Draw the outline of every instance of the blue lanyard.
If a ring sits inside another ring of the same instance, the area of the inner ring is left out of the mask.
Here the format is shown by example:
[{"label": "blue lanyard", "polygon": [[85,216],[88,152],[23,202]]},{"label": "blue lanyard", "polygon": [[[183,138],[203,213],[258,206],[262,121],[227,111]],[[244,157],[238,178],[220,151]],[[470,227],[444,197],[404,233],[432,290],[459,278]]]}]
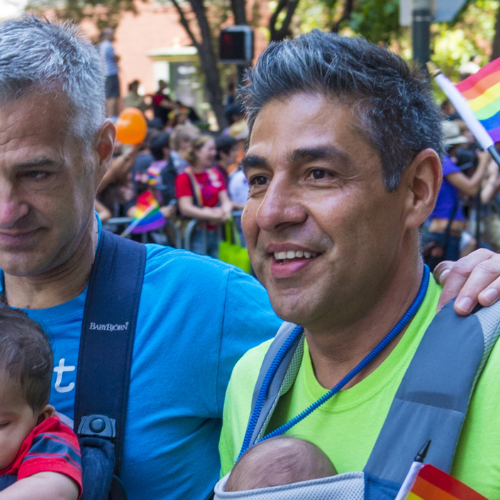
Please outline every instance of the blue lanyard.
[{"label": "blue lanyard", "polygon": [[[419,291],[414,301],[406,312],[396,325],[376,347],[363,360],[329,391],[323,396],[299,414],[275,430],[263,437],[259,442],[284,434],[286,432],[339,392],[342,388],[360,372],[384,350],[387,346],[403,329],[408,324],[420,307],[425,297],[428,287],[430,276],[430,271],[427,265],[424,265],[423,275]],[[278,352],[269,369],[263,381],[254,409],[250,418],[241,450],[238,459],[250,446],[250,441],[267,396],[270,384],[274,377],[284,357],[299,336],[303,335],[303,328],[297,326],[290,335]]]}]

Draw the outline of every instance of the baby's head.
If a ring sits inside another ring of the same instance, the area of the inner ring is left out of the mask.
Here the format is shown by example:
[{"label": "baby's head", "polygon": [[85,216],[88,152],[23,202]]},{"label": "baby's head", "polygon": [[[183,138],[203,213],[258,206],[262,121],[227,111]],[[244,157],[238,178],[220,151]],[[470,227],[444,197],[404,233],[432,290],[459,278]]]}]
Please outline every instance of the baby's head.
[{"label": "baby's head", "polygon": [[39,324],[33,321],[22,311],[1,306],[0,311],[0,471],[9,466],[15,459],[23,441],[36,425],[55,413],[54,408],[48,404],[50,392],[53,366],[53,356],[49,341]]},{"label": "baby's head", "polygon": [[285,436],[281,436],[264,441],[250,448],[238,461],[232,471],[225,486],[225,491],[242,491],[288,484],[337,475],[335,468],[325,453],[315,445],[307,441]]}]

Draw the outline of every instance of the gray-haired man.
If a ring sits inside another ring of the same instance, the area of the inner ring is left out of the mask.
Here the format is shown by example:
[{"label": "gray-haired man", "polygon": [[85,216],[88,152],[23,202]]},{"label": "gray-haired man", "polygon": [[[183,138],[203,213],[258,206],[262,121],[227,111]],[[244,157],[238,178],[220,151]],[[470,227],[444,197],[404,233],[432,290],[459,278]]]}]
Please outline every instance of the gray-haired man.
[{"label": "gray-haired man", "polygon": [[[473,394],[456,451],[459,426],[451,422],[466,411],[470,387],[474,387],[476,369],[462,388],[452,367],[458,358],[464,361],[454,368],[462,376],[476,355],[458,340],[460,327],[429,327],[436,313],[440,291],[432,276],[428,286],[419,247],[419,227],[432,211],[441,181],[441,123],[426,80],[397,56],[362,39],[341,37],[316,31],[292,41],[271,45],[262,55],[242,91],[249,116],[249,145],[242,164],[251,187],[242,222],[254,270],[268,291],[273,308],[280,317],[300,327],[285,326],[279,344],[267,342],[247,353],[235,366],[227,394],[220,447],[223,475],[230,471],[239,454],[263,436],[286,434],[311,441],[325,452],[340,473],[365,470],[365,483],[347,484],[353,476],[338,477],[330,484],[350,488],[353,496],[332,489],[330,498],[362,498],[363,488],[376,476],[379,487],[385,488],[384,498],[394,498],[418,450],[432,437],[429,455],[432,463],[452,465],[451,473],[490,498],[499,498],[500,468],[498,449],[500,442],[500,345],[495,346]],[[330,400],[324,396],[352,371],[354,375]],[[433,359],[427,354],[437,355],[438,362],[403,380],[404,376]],[[272,498],[292,498],[292,488],[286,488]],[[457,321],[452,309],[446,308],[447,321]],[[484,337],[478,332],[478,352],[484,348]],[[498,315],[490,324],[496,336],[499,320]],[[438,343],[456,347],[457,357]],[[442,370],[436,379],[428,374]],[[468,318],[477,329],[476,318]]]},{"label": "gray-haired man", "polygon": [[[42,323],[50,335],[54,352],[54,372],[51,401],[58,411],[73,419],[82,320],[88,293],[87,286],[96,250],[102,243],[103,232],[93,210],[95,194],[112,154],[115,131],[113,124],[104,117],[104,83],[98,51],[70,25],[57,26],[29,16],[0,24],[0,248],[1,290],[8,304],[25,310],[31,318]],[[233,365],[245,351],[273,335],[280,323],[271,310],[265,290],[251,277],[217,261],[165,247],[147,245],[146,266],[138,313],[132,364],[121,473],[129,499],[202,499],[208,496],[217,478],[220,466],[217,450],[225,391]]]}]

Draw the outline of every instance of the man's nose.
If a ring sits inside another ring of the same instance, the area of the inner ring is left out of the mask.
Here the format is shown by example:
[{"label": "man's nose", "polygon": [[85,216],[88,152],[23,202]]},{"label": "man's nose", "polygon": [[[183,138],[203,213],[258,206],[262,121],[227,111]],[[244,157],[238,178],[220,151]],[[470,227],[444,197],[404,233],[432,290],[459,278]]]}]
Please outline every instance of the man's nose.
[{"label": "man's nose", "polygon": [[11,227],[22,217],[27,214],[29,208],[27,203],[21,200],[12,184],[4,179],[0,179],[0,228],[7,228]]},{"label": "man's nose", "polygon": [[260,229],[267,231],[274,231],[283,229],[291,225],[299,224],[305,221],[307,214],[300,200],[297,186],[287,179],[276,175],[271,181],[264,197],[257,211],[256,217],[256,221]]}]

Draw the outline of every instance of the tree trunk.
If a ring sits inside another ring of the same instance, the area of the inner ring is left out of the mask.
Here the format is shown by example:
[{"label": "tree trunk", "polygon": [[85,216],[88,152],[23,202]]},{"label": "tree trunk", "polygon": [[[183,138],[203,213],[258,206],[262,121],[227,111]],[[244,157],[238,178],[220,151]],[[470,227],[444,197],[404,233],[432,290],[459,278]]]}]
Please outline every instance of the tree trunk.
[{"label": "tree trunk", "polygon": [[213,48],[211,31],[204,6],[203,0],[189,0],[197,19],[200,31],[202,42],[199,48],[199,52],[202,69],[205,75],[205,85],[207,92],[209,101],[217,119],[221,131],[227,124],[224,114],[223,97],[223,92],[220,85],[220,77],[217,62],[218,62]]},{"label": "tree trunk", "polygon": [[180,16],[180,22],[186,31],[196,49],[197,48],[202,70],[205,76],[205,86],[209,102],[216,117],[220,130],[224,129],[227,123],[224,115],[223,94],[220,84],[220,78],[217,64],[217,60],[213,49],[211,33],[203,2],[203,0],[189,0],[192,10],[196,17],[201,37],[201,41],[197,40],[190,28],[189,22],[179,4],[177,0],[171,0]]},{"label": "tree trunk", "polygon": [[495,35],[493,40],[492,49],[491,60],[493,60],[499,57],[500,57],[500,6],[497,11],[496,17],[495,30]]}]

